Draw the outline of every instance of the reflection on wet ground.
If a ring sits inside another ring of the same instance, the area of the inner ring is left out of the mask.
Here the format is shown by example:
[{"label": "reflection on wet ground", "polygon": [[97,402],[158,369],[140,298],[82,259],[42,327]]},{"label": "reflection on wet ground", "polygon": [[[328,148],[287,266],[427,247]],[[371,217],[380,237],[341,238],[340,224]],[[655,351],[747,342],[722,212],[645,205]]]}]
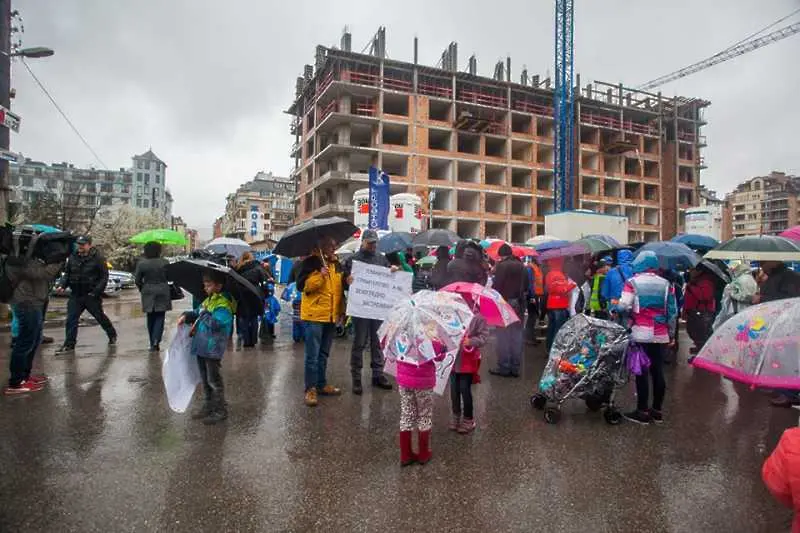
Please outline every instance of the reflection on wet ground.
[{"label": "reflection on wet ground", "polygon": [[[46,391],[33,396],[0,399],[0,469],[0,531],[370,531],[759,532],[789,531],[791,514],[773,501],[760,482],[760,465],[785,428],[798,422],[795,413],[768,407],[764,395],[688,368],[684,361],[668,371],[667,422],[661,427],[608,426],[598,414],[587,412],[582,404],[568,405],[558,426],[547,425],[529,406],[529,395],[545,361],[541,347],[529,347],[522,380],[486,377],[474,390],[478,430],[468,438],[447,432],[448,401],[437,399],[433,441],[434,459],[428,466],[399,469],[397,441],[398,394],[368,389],[362,397],[325,398],[314,411],[302,406],[302,346],[291,343],[289,315],[283,314],[276,340],[250,352],[234,348],[223,364],[231,416],[225,425],[210,428],[168,410],[161,381],[161,359],[146,352],[144,322],[135,303],[128,298],[105,305],[120,329],[120,345],[109,348],[99,327],[81,328],[76,356],[54,357],[52,346],[45,349],[40,362],[52,380]],[[336,341],[329,367],[331,382],[349,388],[349,342]],[[1,365],[7,368],[8,336],[4,336]],[[620,397],[627,406],[634,401],[630,386]],[[495,360],[489,348],[484,370]],[[58,342],[64,331],[52,331]]]}]

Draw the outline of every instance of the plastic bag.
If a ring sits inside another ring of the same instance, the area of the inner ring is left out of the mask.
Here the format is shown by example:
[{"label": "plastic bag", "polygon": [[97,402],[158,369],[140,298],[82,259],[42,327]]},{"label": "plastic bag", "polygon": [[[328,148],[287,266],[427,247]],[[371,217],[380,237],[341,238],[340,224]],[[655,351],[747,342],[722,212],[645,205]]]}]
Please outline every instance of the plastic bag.
[{"label": "plastic bag", "polygon": [[651,362],[648,356],[642,347],[636,343],[630,343],[626,355],[628,368],[631,373],[636,376],[641,375],[649,369]]},{"label": "plastic bag", "polygon": [[182,413],[187,410],[197,386],[201,380],[197,360],[191,353],[191,345],[192,339],[189,334],[191,329],[188,325],[182,325],[177,328],[163,361],[162,374],[169,406],[175,412]]}]

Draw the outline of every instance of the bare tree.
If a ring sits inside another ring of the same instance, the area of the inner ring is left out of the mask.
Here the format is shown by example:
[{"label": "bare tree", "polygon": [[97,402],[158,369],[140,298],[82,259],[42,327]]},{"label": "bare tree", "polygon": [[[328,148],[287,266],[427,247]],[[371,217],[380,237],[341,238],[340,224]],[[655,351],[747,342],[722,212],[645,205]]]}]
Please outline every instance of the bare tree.
[{"label": "bare tree", "polygon": [[102,206],[93,194],[88,193],[86,185],[67,181],[61,188],[48,184],[47,190],[35,194],[28,206],[24,207],[24,222],[51,225],[67,231],[78,233],[91,232],[93,225]]}]

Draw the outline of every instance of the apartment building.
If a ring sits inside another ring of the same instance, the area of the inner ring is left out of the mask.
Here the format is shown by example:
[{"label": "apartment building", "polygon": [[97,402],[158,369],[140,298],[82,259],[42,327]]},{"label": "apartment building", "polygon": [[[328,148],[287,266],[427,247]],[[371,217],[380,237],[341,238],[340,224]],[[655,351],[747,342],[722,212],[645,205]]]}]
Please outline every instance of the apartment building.
[{"label": "apartment building", "polygon": [[61,226],[77,231],[87,230],[95,216],[101,209],[115,205],[129,204],[138,208],[159,210],[167,221],[171,217],[173,201],[171,194],[166,188],[166,165],[150,151],[143,154],[133,156],[131,169],[101,170],[93,168],[80,168],[68,162],[48,164],[27,158],[21,163],[10,163],[9,170],[11,189],[11,201],[20,213],[44,207],[60,211],[54,215]]},{"label": "apartment building", "polygon": [[278,177],[270,173],[259,172],[252,180],[239,187],[235,193],[229,195],[226,200],[226,209],[221,226],[222,233],[227,236],[239,238],[249,243],[268,241],[277,241],[292,224],[294,217],[294,207],[295,185],[292,179],[285,177]]},{"label": "apartment building", "polygon": [[799,216],[800,177],[786,174],[782,172],[773,171],[767,176],[755,177],[738,185],[735,190],[726,196],[727,211],[731,221],[731,237],[754,235],[774,235],[798,224]]},{"label": "apartment building", "polygon": [[[392,193],[409,192],[421,196],[425,220],[430,214],[432,227],[451,229],[464,237],[495,237],[521,242],[544,231],[544,214],[554,211],[554,148],[553,91],[550,82],[521,70],[518,83],[511,81],[511,59],[496,64],[492,78],[477,75],[477,59],[471,56],[466,72],[458,71],[456,42],[449,44],[437,68],[386,58],[385,30],[380,29],[367,55],[350,51],[351,34],[345,33],[339,48],[317,47],[315,66],[306,65],[303,76],[297,79],[296,98],[287,112],[293,117],[290,131],[296,140],[290,152],[296,163],[292,176],[298,184],[295,205],[298,220],[335,215],[353,218],[352,194],[367,183],[369,166],[381,168],[391,176]],[[700,172],[704,166],[700,152],[705,143],[702,134],[703,110],[710,102],[689,98],[669,98],[603,82],[581,85],[576,92],[574,207],[629,217],[630,241],[664,240],[683,230],[686,209],[698,205]]]}]

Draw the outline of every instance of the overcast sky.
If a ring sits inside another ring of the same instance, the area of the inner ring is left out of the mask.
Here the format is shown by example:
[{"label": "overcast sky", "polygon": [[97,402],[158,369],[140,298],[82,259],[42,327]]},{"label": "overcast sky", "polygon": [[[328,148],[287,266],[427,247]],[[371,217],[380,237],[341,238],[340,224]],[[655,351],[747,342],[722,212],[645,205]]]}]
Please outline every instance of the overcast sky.
[{"label": "overcast sky", "polygon": [[[449,41],[459,42],[459,69],[464,70],[468,55],[477,53],[479,74],[490,76],[496,61],[511,54],[514,79],[523,65],[542,76],[553,71],[553,1],[405,0],[401,2],[352,1],[174,0],[17,0],[14,4],[25,20],[24,46],[47,45],[57,51],[53,57],[28,62],[109,168],[129,167],[131,155],[151,149],[169,165],[167,179],[175,199],[175,214],[183,216],[191,226],[206,230],[224,210],[224,196],[262,169],[286,176],[291,168],[289,117],[282,112],[292,102],[294,82],[305,63],[312,63],[316,44],[337,45],[345,24],[353,34],[353,50],[360,51],[380,24],[387,27],[387,53],[391,58],[411,61],[413,35],[420,37],[420,62],[434,66]],[[633,86],[707,57],[800,7],[800,0],[670,0],[576,0],[575,62],[583,84],[594,79]],[[798,92],[800,88],[800,36],[795,36],[661,88],[665,95],[680,94],[708,99],[705,160],[709,168],[702,173],[703,183],[724,193],[746,178],[779,169],[800,175]],[[12,107],[23,117],[21,133],[12,135],[12,149],[37,160],[100,166],[35,84],[20,63],[14,65],[12,86],[18,91]]]}]

